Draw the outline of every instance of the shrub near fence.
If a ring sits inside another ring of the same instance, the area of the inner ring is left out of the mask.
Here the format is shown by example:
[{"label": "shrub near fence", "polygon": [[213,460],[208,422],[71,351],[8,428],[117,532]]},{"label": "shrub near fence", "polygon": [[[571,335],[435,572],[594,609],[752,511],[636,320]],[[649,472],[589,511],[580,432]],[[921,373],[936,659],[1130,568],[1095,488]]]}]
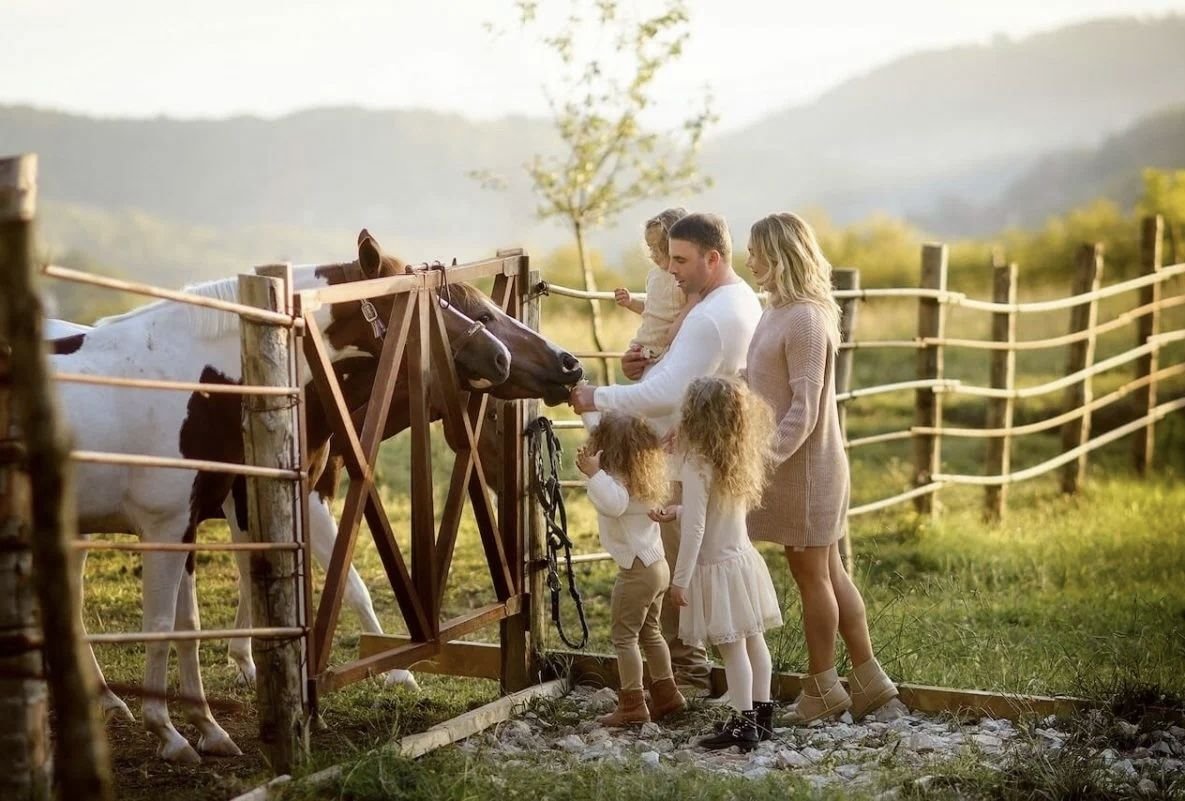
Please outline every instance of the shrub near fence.
[{"label": "shrub near fence", "polygon": [[[858,270],[835,270],[835,297],[844,309],[843,340],[837,365],[837,398],[842,412],[857,399],[914,391],[914,424],[906,428],[847,439],[848,450],[895,441],[913,441],[912,485],[891,496],[851,506],[848,517],[864,515],[912,502],[920,513],[932,515],[938,506],[931,501],[942,488],[963,485],[984,487],[984,518],[999,521],[1006,511],[1008,485],[1060,471],[1063,492],[1078,493],[1084,480],[1090,452],[1133,434],[1132,457],[1136,470],[1145,475],[1152,464],[1155,425],[1169,414],[1185,409],[1185,396],[1159,400],[1159,386],[1185,373],[1185,362],[1166,363],[1166,346],[1185,341],[1185,327],[1161,331],[1162,313],[1185,305],[1185,292],[1166,292],[1185,271],[1185,263],[1162,266],[1163,219],[1153,216],[1142,221],[1139,277],[1103,287],[1104,253],[1100,244],[1084,244],[1077,253],[1075,279],[1068,297],[1017,303],[1018,265],[993,263],[993,300],[976,300],[947,287],[947,246],[931,243],[923,247],[921,283],[917,288],[860,288]],[[856,305],[858,301],[915,300],[918,308],[916,335],[911,339],[857,339]],[[915,378],[859,388],[851,386],[853,355],[860,350],[916,351]],[[1062,377],[1023,387],[1017,385],[1017,354],[1054,351],[1065,348],[1067,353]],[[979,474],[944,472],[942,448],[947,439],[982,439],[984,472]],[[1014,469],[1012,456],[1017,439],[1061,428],[1061,453],[1022,469]],[[944,361],[953,348],[987,352],[990,379],[987,386],[974,384],[949,375]],[[1069,330],[1062,336],[1017,340],[1018,318],[1069,311]],[[986,400],[985,425],[975,427],[951,425],[943,421],[944,401],[953,395]],[[949,316],[973,312],[991,314],[989,339],[951,337],[947,334]],[[1061,413],[1019,425],[1014,421],[1016,401],[1045,398],[1062,392]],[[1092,432],[1092,419],[1098,411],[1126,399],[1137,408],[1135,417],[1103,433]],[[1096,359],[1097,342],[1102,335],[1134,326],[1135,346],[1103,359]],[[1130,379],[1105,394],[1094,395],[1096,376],[1125,368],[1133,370]],[[548,284],[549,294],[595,301],[612,301],[612,292],[591,293]],[[1135,294],[1133,305],[1100,320],[1100,301]],[[579,562],[607,560],[607,553],[577,556]],[[582,428],[580,420],[556,421],[556,428]],[[564,481],[566,488],[583,488],[584,481]],[[579,357],[602,356],[601,352],[580,352]]]}]

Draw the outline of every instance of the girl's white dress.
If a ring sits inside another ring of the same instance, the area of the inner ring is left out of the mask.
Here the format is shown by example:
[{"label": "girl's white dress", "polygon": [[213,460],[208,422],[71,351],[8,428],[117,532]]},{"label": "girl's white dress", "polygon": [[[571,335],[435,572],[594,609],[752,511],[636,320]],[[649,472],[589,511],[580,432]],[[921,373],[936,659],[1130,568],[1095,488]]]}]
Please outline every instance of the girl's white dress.
[{"label": "girl's white dress", "polygon": [[680,514],[680,548],[671,584],[686,588],[689,605],[680,610],[679,638],[689,644],[738,642],[782,624],[780,606],[767,565],[748,537],[746,526],[747,507],[743,502],[712,491],[712,468],[697,456],[684,456],[680,470],[683,498]]}]

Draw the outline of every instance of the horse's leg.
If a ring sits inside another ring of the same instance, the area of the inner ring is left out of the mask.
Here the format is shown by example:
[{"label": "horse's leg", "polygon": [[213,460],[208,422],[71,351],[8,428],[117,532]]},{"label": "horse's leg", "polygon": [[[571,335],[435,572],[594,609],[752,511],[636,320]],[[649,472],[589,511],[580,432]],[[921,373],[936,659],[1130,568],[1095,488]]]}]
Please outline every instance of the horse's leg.
[{"label": "horse's leg", "polygon": [[[146,662],[144,684],[146,693],[142,708],[145,729],[159,740],[157,755],[169,761],[185,764],[199,764],[201,760],[198,754],[174,727],[169,717],[166,698],[168,661],[170,641],[146,642]],[[177,613],[177,602],[181,580],[188,554],[181,552],[145,552],[143,559],[143,601],[144,607],[143,630],[147,633],[172,632]],[[187,524],[182,520],[173,524],[183,527]]]},{"label": "horse's leg", "polygon": [[[198,752],[223,756],[238,756],[243,754],[227,733],[214,719],[206,699],[201,674],[197,640],[176,640],[174,646],[177,652],[181,693],[187,699],[187,720],[199,730]],[[178,592],[174,631],[200,631],[200,618],[197,604],[195,575],[188,568],[183,572]]]},{"label": "horse's leg", "polygon": [[[98,684],[99,700],[105,721],[120,719],[130,722],[135,722],[134,717],[127,706],[108,686],[97,659],[92,645],[87,642],[87,648]],[[88,551],[82,550],[79,554],[79,558],[75,561],[77,577],[78,597],[78,608],[80,612],[80,628],[83,638],[87,636],[85,621],[81,613],[84,601],[84,595],[83,586],[85,563]]]},{"label": "horse's leg", "polygon": [[[337,534],[337,527],[327,502],[320,494],[313,492],[309,499],[309,534],[314,556],[324,569],[328,568]],[[363,630],[369,633],[382,634],[382,628],[375,612],[369,590],[351,563],[349,569],[343,600],[358,614]],[[385,673],[384,680],[387,685],[401,685],[413,690],[419,687],[413,675],[408,670],[396,669]]]},{"label": "horse's leg", "polygon": [[[235,551],[235,558],[238,574],[238,600],[234,628],[245,629],[252,627],[251,604],[250,553],[245,551]],[[228,659],[239,669],[235,682],[254,687],[257,669],[253,660],[251,638],[247,637],[235,637],[228,641]],[[234,497],[230,493],[223,504],[223,509],[233,542],[247,542],[247,535],[238,527]]]}]

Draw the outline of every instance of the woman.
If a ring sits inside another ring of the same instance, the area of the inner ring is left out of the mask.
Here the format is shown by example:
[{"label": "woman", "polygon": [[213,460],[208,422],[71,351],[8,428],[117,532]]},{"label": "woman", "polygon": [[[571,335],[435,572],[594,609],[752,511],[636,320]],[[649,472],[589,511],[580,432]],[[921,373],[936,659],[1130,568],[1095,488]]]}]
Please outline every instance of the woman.
[{"label": "woman", "polygon": [[[849,470],[838,417],[834,387],[835,357],[838,347],[840,310],[831,295],[831,267],[821,252],[811,227],[796,215],[779,212],[757,221],[750,230],[748,265],[760,287],[768,293],[768,304],[751,342],[747,357],[747,381],[772,408],[777,422],[773,445],[775,471],[759,507],[748,514],[749,537],[782,545],[801,598],[810,671],[791,715],[798,723],[836,716],[849,709],[856,720],[897,696],[896,688],[873,656],[863,599],[841,563],[838,544],[843,532],[850,494]],[[854,668],[849,677],[850,696],[841,685],[835,669],[835,643],[837,632],[844,638]]]}]

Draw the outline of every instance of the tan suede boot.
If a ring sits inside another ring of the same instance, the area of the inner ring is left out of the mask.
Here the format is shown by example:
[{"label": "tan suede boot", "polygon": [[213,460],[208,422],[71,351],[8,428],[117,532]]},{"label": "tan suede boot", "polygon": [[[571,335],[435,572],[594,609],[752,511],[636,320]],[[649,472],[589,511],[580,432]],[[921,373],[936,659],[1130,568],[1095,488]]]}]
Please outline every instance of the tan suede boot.
[{"label": "tan suede boot", "polygon": [[613,712],[598,718],[598,723],[605,727],[618,727],[649,722],[651,718],[645,702],[642,689],[631,691],[618,691],[618,706]]},{"label": "tan suede boot", "polygon": [[795,723],[804,724],[815,720],[838,716],[848,709],[852,704],[852,700],[840,683],[837,671],[833,668],[827,671],[806,676],[803,680],[803,688],[790,712],[788,719]]},{"label": "tan suede boot", "polygon": [[686,708],[687,703],[685,698],[678,688],[675,681],[672,677],[655,680],[652,684],[650,692],[651,698],[649,709],[650,719],[656,722],[679,712]]},{"label": "tan suede boot", "polygon": [[848,682],[851,698],[851,713],[854,720],[858,720],[879,708],[898,695],[898,690],[876,659],[872,658],[852,670],[848,677]]}]

